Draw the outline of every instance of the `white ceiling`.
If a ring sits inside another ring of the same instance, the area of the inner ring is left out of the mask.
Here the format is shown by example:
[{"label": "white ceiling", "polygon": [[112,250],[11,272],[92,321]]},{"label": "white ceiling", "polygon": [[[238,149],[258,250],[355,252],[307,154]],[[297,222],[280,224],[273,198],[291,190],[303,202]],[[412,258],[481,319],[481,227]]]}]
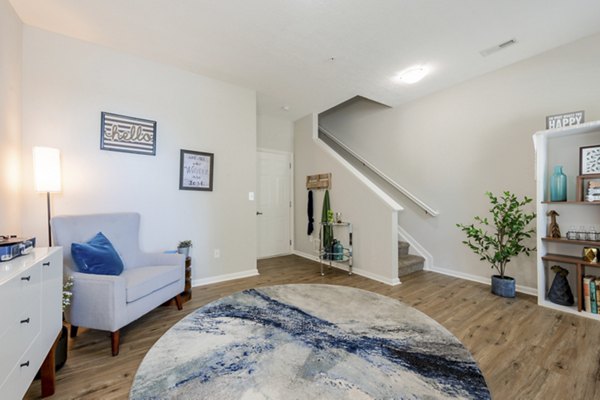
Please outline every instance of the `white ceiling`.
[{"label": "white ceiling", "polygon": [[[260,113],[294,120],[311,112],[320,112],[355,95],[361,95],[391,106],[395,106],[575,40],[600,31],[600,0],[250,0],[10,0],[23,22],[30,25],[120,50],[257,90]],[[415,64],[427,64],[433,71],[424,80],[412,86],[395,84],[391,79],[397,72]],[[518,44],[485,58],[478,52],[516,37]],[[284,104],[291,108],[287,113],[281,109]]]}]

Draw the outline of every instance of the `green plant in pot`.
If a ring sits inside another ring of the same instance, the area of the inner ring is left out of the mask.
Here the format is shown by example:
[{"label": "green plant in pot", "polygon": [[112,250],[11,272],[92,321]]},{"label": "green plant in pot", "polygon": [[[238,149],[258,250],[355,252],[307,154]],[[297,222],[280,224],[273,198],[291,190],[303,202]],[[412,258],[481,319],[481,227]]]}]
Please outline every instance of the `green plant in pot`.
[{"label": "green plant in pot", "polygon": [[[66,363],[67,359],[68,351],[67,347],[68,343],[68,331],[67,327],[63,324],[61,335],[56,351],[55,360],[56,370],[60,369]],[[71,304],[71,299],[73,295],[71,289],[74,283],[73,281],[73,277],[69,276],[63,285],[62,302],[62,309],[63,313]]]},{"label": "green plant in pot", "polygon": [[177,250],[179,254],[184,254],[187,258],[189,255],[189,251],[192,246],[192,241],[190,240],[182,240],[184,241],[180,241],[177,247]]},{"label": "green plant in pot", "polygon": [[490,192],[485,192],[492,206],[489,211],[492,217],[474,217],[474,223],[466,225],[461,223],[456,225],[467,235],[467,240],[463,241],[482,261],[486,261],[499,273],[492,276],[492,293],[505,297],[515,297],[515,279],[504,274],[506,267],[513,257],[523,254],[529,256],[531,252],[535,251],[535,247],[529,247],[525,242],[532,237],[536,230],[529,225],[536,217],[534,212],[526,213],[525,206],[533,201],[526,196],[522,199],[506,190],[501,196],[497,197]]}]

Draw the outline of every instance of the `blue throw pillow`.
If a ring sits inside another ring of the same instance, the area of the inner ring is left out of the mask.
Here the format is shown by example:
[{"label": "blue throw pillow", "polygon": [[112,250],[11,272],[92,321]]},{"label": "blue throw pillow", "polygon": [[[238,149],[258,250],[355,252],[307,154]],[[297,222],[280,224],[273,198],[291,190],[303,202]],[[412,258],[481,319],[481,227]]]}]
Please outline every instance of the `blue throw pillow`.
[{"label": "blue throw pillow", "polygon": [[120,275],[124,268],[122,260],[108,239],[100,232],[91,239],[85,243],[72,243],[71,248],[71,254],[74,261],[78,268],[79,272],[85,273],[107,275]]}]

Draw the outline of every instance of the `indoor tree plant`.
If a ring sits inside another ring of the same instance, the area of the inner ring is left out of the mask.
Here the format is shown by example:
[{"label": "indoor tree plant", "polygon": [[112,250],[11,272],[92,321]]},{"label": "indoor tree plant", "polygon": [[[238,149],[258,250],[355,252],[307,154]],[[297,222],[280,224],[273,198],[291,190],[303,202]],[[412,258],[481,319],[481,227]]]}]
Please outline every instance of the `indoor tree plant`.
[{"label": "indoor tree plant", "polygon": [[463,241],[474,253],[480,256],[480,260],[488,262],[499,274],[492,276],[492,292],[503,297],[515,297],[515,279],[505,275],[505,268],[512,258],[522,254],[528,255],[536,249],[523,243],[535,233],[535,229],[529,226],[531,222],[536,216],[534,212],[528,213],[524,209],[527,204],[531,203],[532,199],[525,196],[522,200],[507,190],[501,196],[497,197],[490,192],[486,192],[492,206],[490,210],[491,220],[486,217],[474,217],[475,222],[467,225],[461,224],[456,224],[467,236],[467,240]]}]

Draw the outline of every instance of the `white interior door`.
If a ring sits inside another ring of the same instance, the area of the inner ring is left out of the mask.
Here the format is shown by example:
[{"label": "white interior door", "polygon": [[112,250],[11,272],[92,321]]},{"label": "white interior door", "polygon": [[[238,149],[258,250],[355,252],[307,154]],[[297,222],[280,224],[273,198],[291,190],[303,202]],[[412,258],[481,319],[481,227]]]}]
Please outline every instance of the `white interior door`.
[{"label": "white interior door", "polygon": [[257,151],[257,189],[257,254],[259,258],[269,257],[277,255],[287,254],[291,253],[291,236],[290,232],[291,220],[291,155],[287,153]]}]

